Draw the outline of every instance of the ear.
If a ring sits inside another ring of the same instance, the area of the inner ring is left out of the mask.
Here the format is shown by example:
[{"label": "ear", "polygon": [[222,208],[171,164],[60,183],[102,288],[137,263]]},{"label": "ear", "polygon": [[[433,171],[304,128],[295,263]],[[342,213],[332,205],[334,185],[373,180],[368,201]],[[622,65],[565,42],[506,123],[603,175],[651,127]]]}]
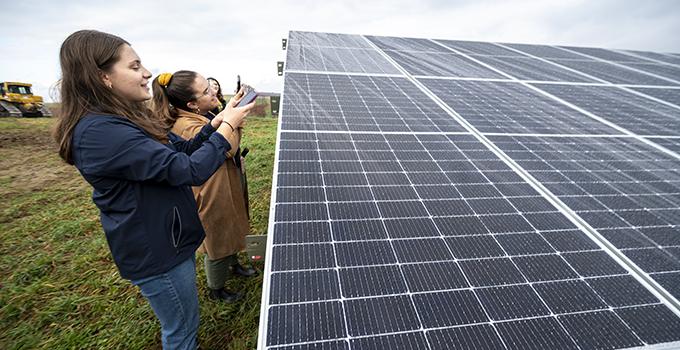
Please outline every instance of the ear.
[{"label": "ear", "polygon": [[106,87],[107,86],[110,90],[112,87],[112,82],[110,77],[109,74],[106,73],[100,70],[99,73],[100,78]]},{"label": "ear", "polygon": [[196,110],[198,108],[198,104],[196,102],[192,101],[189,102],[188,101],[186,105],[190,111]]}]

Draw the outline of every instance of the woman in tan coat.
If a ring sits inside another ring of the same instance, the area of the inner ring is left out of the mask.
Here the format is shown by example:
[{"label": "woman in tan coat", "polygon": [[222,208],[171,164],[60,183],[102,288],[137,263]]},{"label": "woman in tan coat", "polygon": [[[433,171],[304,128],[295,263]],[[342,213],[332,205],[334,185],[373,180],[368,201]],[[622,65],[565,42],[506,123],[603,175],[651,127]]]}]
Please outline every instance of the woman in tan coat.
[{"label": "woman in tan coat", "polygon": [[[237,300],[241,295],[223,288],[230,272],[248,277],[256,275],[255,269],[240,266],[236,254],[245,248],[245,237],[249,231],[249,222],[241,183],[240,154],[238,150],[241,136],[241,129],[237,128],[233,138],[228,140],[231,145],[227,161],[223,163],[210,179],[201,186],[193,187],[194,195],[198,206],[200,218],[206,233],[205,239],[198,251],[206,253],[204,260],[210,298],[230,302]],[[185,139],[193,138],[211,120],[204,115],[219,105],[215,92],[205,78],[197,73],[189,71],[179,71],[173,74],[163,73],[153,82],[154,102],[154,112],[156,116],[167,122],[167,126],[175,134]]]}]

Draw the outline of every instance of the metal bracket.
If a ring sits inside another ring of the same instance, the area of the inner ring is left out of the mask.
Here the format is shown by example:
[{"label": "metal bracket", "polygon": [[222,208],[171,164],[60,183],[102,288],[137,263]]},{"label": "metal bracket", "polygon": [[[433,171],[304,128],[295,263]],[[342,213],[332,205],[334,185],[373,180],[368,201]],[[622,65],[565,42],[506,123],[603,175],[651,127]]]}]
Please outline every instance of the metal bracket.
[{"label": "metal bracket", "polygon": [[252,261],[264,261],[266,255],[266,251],[267,235],[246,235],[246,252]]},{"label": "metal bracket", "polygon": [[282,50],[286,50],[287,46],[287,39],[283,38],[285,39],[282,39]]},{"label": "metal bracket", "polygon": [[282,76],[283,75],[284,63],[283,61],[279,61],[277,62],[278,76]]},{"label": "metal bracket", "polygon": [[273,117],[277,117],[279,113],[280,101],[280,95],[273,95],[271,96],[270,97],[270,103],[271,113]]}]

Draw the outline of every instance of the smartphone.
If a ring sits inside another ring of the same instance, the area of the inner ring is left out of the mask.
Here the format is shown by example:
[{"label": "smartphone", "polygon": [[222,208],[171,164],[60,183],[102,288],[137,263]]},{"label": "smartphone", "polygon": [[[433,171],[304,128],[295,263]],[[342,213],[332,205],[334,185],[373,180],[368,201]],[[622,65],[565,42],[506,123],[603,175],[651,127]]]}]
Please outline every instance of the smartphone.
[{"label": "smartphone", "polygon": [[236,107],[241,107],[246,105],[250,103],[256,99],[258,94],[257,93],[254,89],[252,89],[248,91],[247,92],[237,105]]}]

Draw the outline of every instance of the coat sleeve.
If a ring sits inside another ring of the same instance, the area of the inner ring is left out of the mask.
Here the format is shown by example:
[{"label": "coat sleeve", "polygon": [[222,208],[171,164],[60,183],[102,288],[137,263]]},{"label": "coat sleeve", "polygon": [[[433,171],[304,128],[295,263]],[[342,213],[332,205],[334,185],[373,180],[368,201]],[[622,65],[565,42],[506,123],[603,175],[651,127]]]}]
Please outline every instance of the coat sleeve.
[{"label": "coat sleeve", "polygon": [[104,120],[90,125],[79,134],[78,140],[74,139],[74,157],[77,167],[85,174],[96,176],[112,177],[135,181],[149,181],[167,184],[174,186],[187,185],[200,185],[206,181],[226,159],[225,154],[231,147],[227,140],[218,133],[213,133],[197,147],[195,143],[179,143],[184,152],[179,152],[153,139],[133,124],[123,120]]},{"label": "coat sleeve", "polygon": [[[187,140],[197,137],[203,133],[207,125],[214,130],[210,123],[203,125],[200,121],[196,120],[187,120],[186,118],[182,122],[180,127],[182,131],[178,131],[178,135],[183,138]],[[240,143],[241,129],[239,128],[236,132],[230,133],[226,138],[230,145],[232,146],[227,153],[227,157],[231,158],[235,155]]]},{"label": "coat sleeve", "polygon": [[197,125],[197,128],[192,132],[192,136],[189,137],[172,139],[171,142],[176,150],[190,155],[195,151],[200,148],[203,143],[208,140],[212,133],[216,131],[210,123],[203,125]]}]

